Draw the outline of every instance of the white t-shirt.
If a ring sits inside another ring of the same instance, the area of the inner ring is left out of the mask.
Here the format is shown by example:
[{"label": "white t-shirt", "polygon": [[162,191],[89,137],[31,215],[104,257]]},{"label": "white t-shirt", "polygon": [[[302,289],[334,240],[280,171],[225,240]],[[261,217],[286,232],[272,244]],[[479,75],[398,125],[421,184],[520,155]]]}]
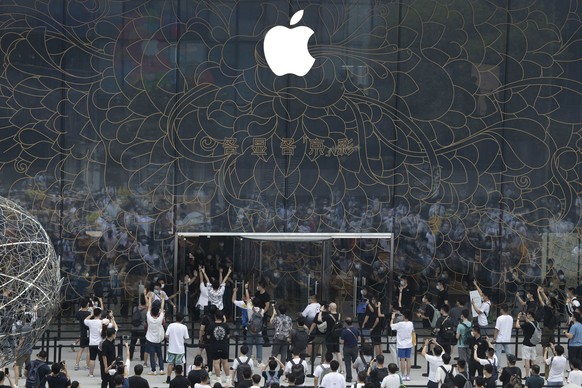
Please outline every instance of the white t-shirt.
[{"label": "white t-shirt", "polygon": [[[289,374],[291,373],[292,365],[293,365],[291,361],[288,361],[285,366],[285,374]],[[308,366],[306,361],[304,360],[301,361],[301,362],[304,368],[304,372],[307,376],[308,370]],[[301,360],[300,358],[294,358],[292,359],[293,363],[297,364],[297,362]],[[297,386],[305,386],[305,383],[301,384]]]},{"label": "white t-shirt", "polygon": [[194,388],[211,388],[211,386],[209,385],[199,383],[195,383],[194,386]]},{"label": "white t-shirt", "polygon": [[346,382],[345,377],[341,374],[337,372],[329,372],[324,376],[322,382],[321,380],[320,386],[326,388],[346,388]]},{"label": "white t-shirt", "polygon": [[545,361],[547,365],[551,365],[548,378],[547,376],[547,382],[563,382],[564,371],[566,368],[567,363],[567,359],[563,356],[555,356],[547,359]]},{"label": "white t-shirt", "polygon": [[210,282],[209,284],[208,282],[207,287],[208,296],[210,304],[215,305],[219,311],[223,309],[223,297],[225,290],[225,285],[223,282],[220,286],[218,290],[214,290]]},{"label": "white t-shirt", "polygon": [[478,322],[479,326],[487,326],[488,324],[488,316],[490,312],[490,309],[491,305],[490,301],[488,301],[482,303],[480,309],[481,313],[478,316]]},{"label": "white t-shirt", "polygon": [[401,383],[401,379],[399,375],[397,374],[390,374],[383,378],[381,385],[381,388],[399,388]]},{"label": "white t-shirt", "polygon": [[175,322],[168,325],[165,335],[168,337],[168,352],[175,354],[185,354],[185,350],[184,341],[190,339],[187,327],[183,324],[179,322]]},{"label": "white t-shirt", "polygon": [[85,319],[84,322],[85,326],[87,326],[89,330],[89,346],[98,346],[100,343],[102,338],[101,337],[102,322],[101,319]]},{"label": "white t-shirt", "polygon": [[576,384],[582,386],[582,371],[580,370],[572,370],[569,374],[567,381],[570,384]]},{"label": "white t-shirt", "polygon": [[434,382],[438,382],[437,377],[437,370],[440,366],[444,364],[441,356],[436,356],[427,354],[425,358],[429,364],[429,373],[428,380]]},{"label": "white t-shirt", "polygon": [[325,369],[330,368],[330,364],[326,363],[325,363],[318,365],[315,369],[313,374],[318,380],[319,386],[321,382],[320,377],[324,370]]},{"label": "white t-shirt", "polygon": [[513,325],[513,320],[512,316],[505,314],[507,315],[501,315],[497,317],[495,327],[498,331],[496,339],[496,343],[507,343],[511,342],[511,336]]},{"label": "white t-shirt", "polygon": [[243,364],[247,362],[248,359],[248,365],[250,366],[251,370],[254,370],[254,364],[252,359],[251,358],[250,360],[248,356],[240,356],[236,357],[232,365],[231,370],[235,371],[234,376],[234,381],[238,381],[236,373],[236,370],[239,365],[239,359],[241,364]]},{"label": "white t-shirt", "polygon": [[200,295],[196,305],[199,309],[204,309],[204,307],[208,306],[209,300],[208,294],[208,290],[204,283],[200,283]]},{"label": "white t-shirt", "polygon": [[146,334],[146,340],[152,343],[160,343],[164,340],[165,334],[163,326],[164,313],[160,312],[157,318],[152,317],[151,313],[149,310],[146,314],[148,326]]},{"label": "white t-shirt", "polygon": [[313,320],[318,313],[319,313],[321,306],[319,303],[310,303],[310,304],[306,306],[306,307],[301,314],[303,316],[312,320]]},{"label": "white t-shirt", "polygon": [[412,332],[414,331],[414,327],[412,321],[405,321],[401,322],[395,323],[391,325],[391,329],[396,331],[397,333],[396,339],[397,343],[396,345],[397,349],[403,349],[412,348],[413,344],[412,343]]}]

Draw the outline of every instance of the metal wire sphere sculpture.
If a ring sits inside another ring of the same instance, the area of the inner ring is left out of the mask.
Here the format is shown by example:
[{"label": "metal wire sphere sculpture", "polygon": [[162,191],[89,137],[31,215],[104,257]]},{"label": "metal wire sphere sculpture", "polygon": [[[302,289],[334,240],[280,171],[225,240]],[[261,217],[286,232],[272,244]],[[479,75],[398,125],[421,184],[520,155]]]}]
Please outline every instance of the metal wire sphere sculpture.
[{"label": "metal wire sphere sculpture", "polygon": [[49,237],[39,222],[20,206],[5,198],[0,197],[0,366],[6,366],[14,362],[19,356],[32,353],[32,348],[45,331],[59,307],[61,279],[58,259]]}]

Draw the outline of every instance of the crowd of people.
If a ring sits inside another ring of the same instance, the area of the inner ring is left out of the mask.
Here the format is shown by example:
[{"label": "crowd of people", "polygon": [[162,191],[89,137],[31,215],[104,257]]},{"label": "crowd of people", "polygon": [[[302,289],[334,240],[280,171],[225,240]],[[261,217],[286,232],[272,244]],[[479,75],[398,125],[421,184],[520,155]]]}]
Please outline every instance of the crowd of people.
[{"label": "crowd of people", "polygon": [[[118,356],[114,344],[119,328],[112,312],[104,309],[101,300],[83,300],[77,314],[81,335],[74,369],[78,371],[85,351],[89,377],[94,375],[98,360],[102,387],[129,386],[144,387],[148,381],[129,378],[129,366],[140,343],[139,363],[134,366],[134,377],[142,375],[148,365],[148,375],[162,375],[171,387],[250,387],[305,386],[312,377],[314,386],[339,388],[351,385],[361,388],[397,388],[412,380],[411,370],[414,353],[425,359],[428,366],[428,378],[423,381],[414,380],[431,388],[495,387],[499,382],[503,387],[523,387],[562,386],[565,381],[582,385],[582,309],[574,288],[568,288],[562,302],[542,286],[532,286],[523,298],[519,295],[515,306],[494,303],[475,280],[473,285],[476,291],[472,298],[448,295],[446,282],[438,281],[436,294],[416,295],[410,278],[402,276],[392,302],[383,302],[384,297],[363,288],[356,316],[344,316],[334,301],[320,302],[314,294],[303,311],[289,311],[287,305],[271,299],[264,280],[259,280],[254,291],[247,281],[230,293],[230,304],[241,313],[233,314],[225,311],[226,285],[232,273],[231,269],[210,274],[200,265],[198,272],[200,293],[197,305],[200,318],[197,333],[190,333],[180,309],[171,317],[166,307],[174,302],[160,282],[145,290],[131,316],[131,336],[123,339],[125,359]],[[187,341],[195,344],[196,354],[191,365],[186,358]],[[232,336],[239,327],[241,339],[234,355]],[[516,332],[523,369],[517,363]],[[59,364],[61,369],[52,371],[67,376],[66,365]],[[32,370],[34,361],[26,365],[25,372]],[[167,352],[165,358],[163,348],[167,342]]]}]

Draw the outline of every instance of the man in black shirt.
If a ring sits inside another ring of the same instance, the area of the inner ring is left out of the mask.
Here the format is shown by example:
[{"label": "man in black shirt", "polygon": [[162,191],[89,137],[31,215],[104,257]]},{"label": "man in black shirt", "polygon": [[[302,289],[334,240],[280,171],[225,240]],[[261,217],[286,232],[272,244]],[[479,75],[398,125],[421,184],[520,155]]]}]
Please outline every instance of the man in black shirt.
[{"label": "man in black shirt", "polygon": [[149,388],[149,382],[144,378],[140,376],[143,372],[143,365],[139,364],[138,364],[134,366],[134,373],[135,375],[128,378],[129,388]]},{"label": "man in black shirt", "polygon": [[190,385],[188,378],[186,378],[183,374],[183,366],[180,364],[176,365],[175,365],[174,369],[175,375],[174,379],[171,380],[169,386],[171,388],[188,388]]},{"label": "man in black shirt", "polygon": [[[27,377],[25,386],[28,388],[35,388],[35,386],[42,388],[46,387],[46,376],[51,373],[51,369],[46,362],[48,356],[45,350],[41,350],[37,355],[37,359],[30,362],[25,365],[24,375]],[[33,379],[35,375],[34,370],[37,369],[38,381],[32,382],[31,379]]]},{"label": "man in black shirt", "polygon": [[398,303],[401,311],[412,311],[412,306],[415,300],[415,296],[414,291],[412,287],[409,283],[408,278],[403,275],[400,280]]},{"label": "man in black shirt", "polygon": [[114,342],[116,337],[116,332],[114,328],[107,328],[107,338],[103,341],[102,346],[100,357],[101,373],[101,388],[108,388],[110,381],[110,377],[109,370],[115,368],[116,360],[116,351]]},{"label": "man in black shirt", "polygon": [[46,379],[49,388],[66,388],[71,385],[71,382],[64,362],[56,363],[52,364],[51,368],[52,374],[47,375]]},{"label": "man in black shirt", "polygon": [[[486,359],[487,355],[486,353],[490,346],[488,342],[486,337],[482,336],[481,335],[479,326],[473,326],[471,329],[471,337],[468,344],[469,349],[474,349],[474,346],[477,345],[477,357],[482,359]],[[469,361],[469,375],[471,380],[473,380],[476,374],[483,377],[483,366],[472,357],[471,357]]]},{"label": "man in black shirt", "polygon": [[511,354],[507,355],[508,366],[504,368],[499,377],[499,379],[503,384],[503,388],[507,388],[511,387],[510,380],[512,375],[518,375],[520,383],[522,379],[521,369],[515,365],[516,363],[516,356]]},{"label": "man in black shirt", "polygon": [[266,312],[263,316],[263,321],[264,321],[262,333],[263,341],[263,346],[270,346],[270,339],[268,338],[267,327],[267,323],[270,318],[267,313],[268,309],[269,311],[271,298],[269,294],[266,290],[266,283],[264,279],[260,279],[258,282],[257,289],[254,296],[254,306],[262,309]]},{"label": "man in black shirt", "polygon": [[457,373],[454,377],[454,380],[453,378],[455,388],[464,388],[466,382],[471,380],[470,379],[468,372],[466,369],[467,364],[465,359],[458,359],[456,367]]}]

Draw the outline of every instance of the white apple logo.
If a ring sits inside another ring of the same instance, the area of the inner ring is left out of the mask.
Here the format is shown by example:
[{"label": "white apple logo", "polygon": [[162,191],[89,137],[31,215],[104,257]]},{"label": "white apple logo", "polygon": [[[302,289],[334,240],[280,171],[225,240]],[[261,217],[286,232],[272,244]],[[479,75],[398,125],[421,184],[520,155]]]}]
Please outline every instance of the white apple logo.
[{"label": "white apple logo", "polygon": [[[292,28],[291,29],[283,26],[275,26],[268,31],[264,40],[264,51],[266,60],[268,65],[275,75],[280,76],[287,74],[293,74],[299,76],[304,76],[313,66],[315,59],[310,54],[308,48],[308,41],[310,36],[314,34],[313,30],[304,26]],[[294,25],[301,20],[304,11],[300,10],[294,14],[290,21],[290,25]]]}]

